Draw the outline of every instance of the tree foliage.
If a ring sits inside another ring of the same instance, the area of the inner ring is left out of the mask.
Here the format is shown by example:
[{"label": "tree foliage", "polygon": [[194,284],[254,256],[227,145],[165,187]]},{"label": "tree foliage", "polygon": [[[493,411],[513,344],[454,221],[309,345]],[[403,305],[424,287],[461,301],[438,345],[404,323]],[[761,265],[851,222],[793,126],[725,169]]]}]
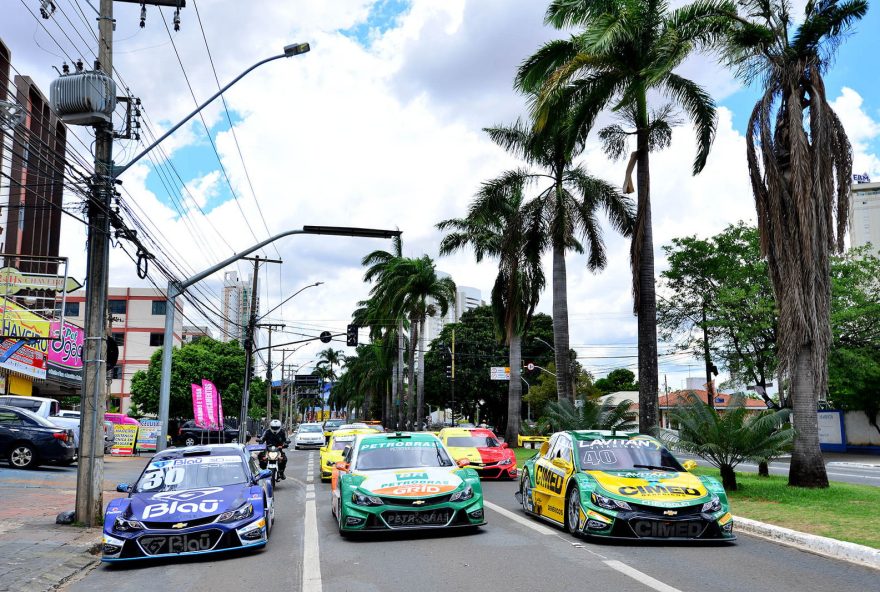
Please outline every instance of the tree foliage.
[{"label": "tree foliage", "polygon": [[628,399],[615,403],[607,401],[603,402],[593,399],[580,399],[577,406],[566,400],[553,401],[548,403],[544,409],[544,414],[538,422],[546,433],[567,430],[606,430],[627,431],[637,429],[637,414],[629,410],[634,402]]},{"label": "tree foliage", "polygon": [[594,385],[602,395],[620,391],[638,391],[638,383],[633,372],[624,368],[619,368],[611,371],[606,377],[596,380]]}]

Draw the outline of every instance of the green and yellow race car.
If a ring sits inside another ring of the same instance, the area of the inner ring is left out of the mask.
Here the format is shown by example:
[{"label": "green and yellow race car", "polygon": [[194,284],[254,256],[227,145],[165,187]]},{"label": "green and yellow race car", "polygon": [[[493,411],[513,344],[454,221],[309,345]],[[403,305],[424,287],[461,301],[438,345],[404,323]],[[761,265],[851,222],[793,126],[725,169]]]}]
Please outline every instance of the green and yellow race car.
[{"label": "green and yellow race car", "polygon": [[478,473],[467,467],[467,458],[456,462],[437,437],[427,433],[398,433],[389,434],[358,434],[353,443],[345,449],[343,459],[334,467],[331,483],[331,511],[337,522],[340,534],[377,530],[394,530],[424,528],[478,527],[485,524],[482,490]]},{"label": "green and yellow race car", "polygon": [[526,513],[564,527],[571,533],[613,538],[716,541],[734,540],[733,520],[722,484],[712,477],[694,475],[688,471],[697,464],[692,461],[679,462],[660,442],[649,436],[629,433],[600,431],[566,431],[555,433],[534,457],[525,462],[516,496]]}]

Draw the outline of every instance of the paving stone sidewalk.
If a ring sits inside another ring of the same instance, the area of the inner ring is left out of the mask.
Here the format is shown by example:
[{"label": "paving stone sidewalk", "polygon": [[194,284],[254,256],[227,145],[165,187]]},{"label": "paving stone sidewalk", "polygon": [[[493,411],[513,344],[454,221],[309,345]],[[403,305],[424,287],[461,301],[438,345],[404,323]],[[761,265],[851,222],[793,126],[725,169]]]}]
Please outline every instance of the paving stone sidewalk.
[{"label": "paving stone sidewalk", "polygon": [[[66,581],[99,562],[97,551],[102,529],[54,524],[56,515],[60,512],[74,509],[75,503],[76,466],[68,468],[41,468],[30,472],[0,469],[0,592],[46,592],[57,589]],[[143,459],[114,458],[105,460],[105,476],[103,500],[105,506],[111,499],[123,495],[115,491],[114,475],[137,474],[143,466]]]}]

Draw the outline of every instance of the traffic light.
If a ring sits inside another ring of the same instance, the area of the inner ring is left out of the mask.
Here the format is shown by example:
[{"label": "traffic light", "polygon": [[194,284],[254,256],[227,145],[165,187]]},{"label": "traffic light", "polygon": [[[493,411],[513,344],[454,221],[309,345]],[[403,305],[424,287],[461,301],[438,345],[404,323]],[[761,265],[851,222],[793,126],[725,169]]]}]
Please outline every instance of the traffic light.
[{"label": "traffic light", "polygon": [[347,346],[352,347],[356,347],[358,344],[358,326],[353,324],[348,324],[346,333],[347,341]]}]

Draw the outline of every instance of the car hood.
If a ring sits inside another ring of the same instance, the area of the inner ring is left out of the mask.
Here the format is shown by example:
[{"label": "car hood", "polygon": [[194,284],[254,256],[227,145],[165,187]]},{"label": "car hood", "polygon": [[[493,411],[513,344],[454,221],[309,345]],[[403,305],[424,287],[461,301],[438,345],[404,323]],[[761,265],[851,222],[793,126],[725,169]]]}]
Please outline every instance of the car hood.
[{"label": "car hood", "polygon": [[370,471],[358,473],[366,478],[359,485],[360,489],[371,494],[387,497],[427,497],[451,492],[460,487],[463,481],[455,472],[456,468],[431,467],[422,468]]},{"label": "car hood", "polygon": [[601,488],[616,498],[643,504],[660,505],[672,504],[676,505],[696,503],[710,494],[697,476],[687,472],[636,470],[618,471],[587,471],[587,474],[597,481]]},{"label": "car hood", "polygon": [[152,493],[133,493],[125,517],[133,520],[171,522],[192,520],[211,516],[240,507],[248,498],[250,484],[242,484],[222,487],[212,487]]},{"label": "car hood", "polygon": [[466,458],[472,463],[490,464],[498,462],[512,455],[509,449],[505,449],[498,447],[447,447],[451,454],[455,460]]}]

